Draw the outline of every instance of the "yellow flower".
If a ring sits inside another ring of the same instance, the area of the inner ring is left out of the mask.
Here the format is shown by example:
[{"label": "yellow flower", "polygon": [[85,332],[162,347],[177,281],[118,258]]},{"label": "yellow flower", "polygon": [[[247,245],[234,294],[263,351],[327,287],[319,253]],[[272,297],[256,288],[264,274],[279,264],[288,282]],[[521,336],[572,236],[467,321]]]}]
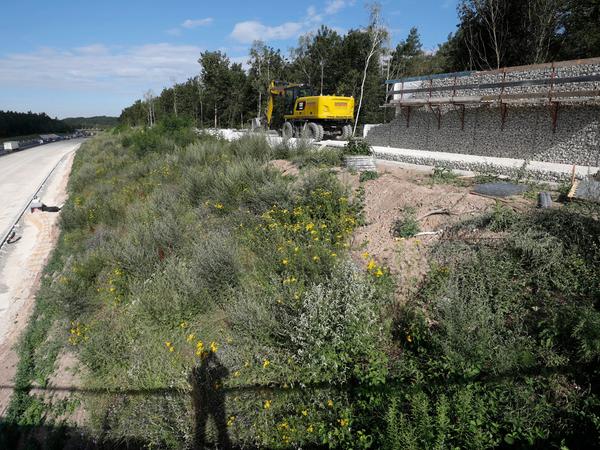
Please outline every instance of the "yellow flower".
[{"label": "yellow flower", "polygon": [[372,258],[367,265],[367,270],[371,271],[375,269],[377,266],[374,260]]},{"label": "yellow flower", "polygon": [[214,205],[216,209],[223,209],[224,207],[224,205],[222,203],[218,202],[216,203],[214,204],[216,205]]},{"label": "yellow flower", "polygon": [[312,257],[313,261],[317,262],[320,261],[320,257],[316,255]]},{"label": "yellow flower", "polygon": [[315,430],[314,429],[313,425],[309,425],[307,428],[307,432],[310,433],[311,433]]},{"label": "yellow flower", "polygon": [[334,404],[332,400],[330,398],[327,402],[327,406],[330,408],[333,407],[333,403]]},{"label": "yellow flower", "polygon": [[210,350],[212,353],[216,353],[218,348],[217,343],[213,341],[212,341],[210,345]]},{"label": "yellow flower", "polygon": [[306,231],[310,231],[314,228],[314,224],[312,223],[308,223],[305,227]]},{"label": "yellow flower", "polygon": [[263,362],[263,368],[267,368],[270,364],[270,361],[267,359],[266,358]]},{"label": "yellow flower", "polygon": [[294,252],[297,253],[301,250],[300,249],[297,245],[294,249]]},{"label": "yellow flower", "polygon": [[365,259],[367,259],[371,256],[370,255],[368,252],[364,252],[362,255],[362,257]]},{"label": "yellow flower", "polygon": [[406,336],[407,341],[410,343],[412,343],[412,337],[410,334]]},{"label": "yellow flower", "polygon": [[186,340],[189,344],[191,342],[195,339],[195,335],[193,334],[189,334],[186,339]]},{"label": "yellow flower", "polygon": [[230,416],[227,422],[227,426],[231,426],[234,422],[236,418],[235,416]]},{"label": "yellow flower", "polygon": [[283,259],[282,262],[283,265],[287,265],[289,261],[287,259]]},{"label": "yellow flower", "polygon": [[302,413],[303,416],[307,416],[308,415],[308,411],[307,410],[303,410]]},{"label": "yellow flower", "polygon": [[384,275],[384,273],[381,268],[378,268],[376,272],[375,271],[375,276],[379,278],[380,277]]},{"label": "yellow flower", "polygon": [[349,423],[349,419],[341,418],[343,419],[338,419],[338,421],[341,427],[346,427]]},{"label": "yellow flower", "polygon": [[244,367],[248,368],[249,366],[250,368],[250,363],[251,362],[247,361],[244,363]]},{"label": "yellow flower", "polygon": [[333,252],[329,255],[334,258],[338,256],[337,255],[335,252]]},{"label": "yellow flower", "polygon": [[234,377],[239,377],[240,375],[240,371],[235,371],[233,374]]},{"label": "yellow flower", "polygon": [[187,327],[187,322],[183,321],[179,324],[180,329],[181,327],[182,329]]},{"label": "yellow flower", "polygon": [[269,409],[271,406],[272,401],[270,400],[266,400],[263,405],[264,409]]}]

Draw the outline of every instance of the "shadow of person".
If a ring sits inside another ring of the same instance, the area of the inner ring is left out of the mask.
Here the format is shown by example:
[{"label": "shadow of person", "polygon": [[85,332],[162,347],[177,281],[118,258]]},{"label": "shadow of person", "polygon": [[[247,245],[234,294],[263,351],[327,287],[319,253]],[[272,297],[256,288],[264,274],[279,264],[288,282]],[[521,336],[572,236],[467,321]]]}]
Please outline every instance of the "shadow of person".
[{"label": "shadow of person", "polygon": [[214,352],[209,352],[202,360],[199,366],[194,367],[191,374],[192,399],[195,416],[194,443],[194,450],[206,449],[206,427],[209,416],[212,416],[217,430],[217,441],[219,449],[230,449],[231,445],[227,431],[225,404],[225,394],[223,390],[223,381],[228,375],[229,371],[219,360]]}]

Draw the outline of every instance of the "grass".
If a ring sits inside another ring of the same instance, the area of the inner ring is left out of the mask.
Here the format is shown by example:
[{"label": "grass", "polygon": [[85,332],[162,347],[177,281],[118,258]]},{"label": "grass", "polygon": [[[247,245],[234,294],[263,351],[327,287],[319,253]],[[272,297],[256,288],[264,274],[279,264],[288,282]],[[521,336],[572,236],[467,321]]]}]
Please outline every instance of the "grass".
[{"label": "grass", "polygon": [[[211,445],[224,430],[235,445],[244,448],[354,448],[412,449],[435,448],[593,448],[599,435],[598,362],[600,358],[600,272],[599,212],[575,205],[523,214],[501,207],[452,227],[430,252],[431,270],[413,299],[400,305],[393,304],[394,275],[368,254],[360,263],[349,258],[353,233],[362,223],[363,189],[354,194],[342,186],[327,164],[307,162],[298,176],[284,176],[267,162],[282,158],[315,161],[307,149],[270,148],[260,136],[232,142],[190,134],[187,125],[174,120],[151,130],[123,130],[87,141],[77,154],[69,184],[69,199],[61,214],[62,233],[43,280],[32,318],[21,344],[15,394],[0,433],[0,446],[11,448],[23,438],[18,427],[34,426],[28,441],[35,448],[37,425],[54,427],[53,441],[58,449],[70,438],[58,416],[75,408],[77,398],[50,405],[45,398],[30,395],[31,386],[46,386],[60,352],[73,352],[84,367],[82,387],[96,395],[81,394],[81,402],[90,415],[89,434],[106,445],[135,441],[154,448],[190,448],[194,439],[194,420],[210,402],[209,413],[224,412],[223,422],[210,420],[204,429]],[[399,237],[411,237],[419,231],[414,209],[406,209],[392,230]]]},{"label": "grass", "polygon": [[[288,444],[345,446],[359,437],[349,425],[367,412],[363,404],[354,404],[345,390],[337,391],[333,386],[380,383],[387,373],[387,356],[380,345],[388,339],[388,327],[382,316],[390,291],[387,272],[375,264],[357,271],[348,256],[349,238],[362,219],[360,197],[351,196],[330,171],[307,166],[300,177],[284,177],[266,162],[287,152],[289,157],[307,156],[305,150],[271,149],[263,138],[251,137],[235,143],[189,135],[184,124],[173,123],[150,130],[127,131],[99,137],[85,144],[77,154],[69,184],[70,197],[61,214],[62,233],[38,298],[36,310],[22,345],[18,379],[19,392],[11,403],[7,422],[14,425],[61,425],[47,422],[49,405],[28,393],[33,383],[45,385],[60,351],[74,352],[85,368],[84,388],[106,392],[99,396],[83,396],[83,404],[90,413],[90,429],[108,442],[132,439],[165,449],[191,445],[194,414],[189,409],[190,375],[215,357],[230,375],[222,381],[229,393],[223,400],[229,419],[228,434],[239,444],[286,448]],[[296,386],[302,383],[318,386],[309,396],[283,388],[273,391],[243,393],[244,386]],[[215,426],[207,426],[209,440],[217,440]],[[118,394],[125,389],[138,394]]]}]

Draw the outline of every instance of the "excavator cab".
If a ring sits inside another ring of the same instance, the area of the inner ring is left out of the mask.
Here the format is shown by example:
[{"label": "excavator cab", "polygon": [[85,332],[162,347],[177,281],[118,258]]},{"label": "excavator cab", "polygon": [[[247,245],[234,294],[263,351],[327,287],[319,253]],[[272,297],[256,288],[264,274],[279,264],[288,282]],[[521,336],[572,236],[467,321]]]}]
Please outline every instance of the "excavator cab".
[{"label": "excavator cab", "polygon": [[303,97],[314,96],[314,91],[312,87],[308,85],[294,85],[290,87],[285,88],[284,101],[284,115],[293,115],[296,102],[297,98]]}]

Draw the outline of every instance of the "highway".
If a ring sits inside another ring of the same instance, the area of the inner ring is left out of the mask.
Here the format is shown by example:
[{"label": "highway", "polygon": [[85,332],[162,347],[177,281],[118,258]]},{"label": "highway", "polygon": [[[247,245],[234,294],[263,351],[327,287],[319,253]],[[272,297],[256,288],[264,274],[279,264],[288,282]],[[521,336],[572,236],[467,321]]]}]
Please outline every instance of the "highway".
[{"label": "highway", "polygon": [[75,139],[52,143],[5,155],[0,157],[0,239],[13,223],[25,206],[33,194],[48,175],[52,169],[61,159],[64,155],[78,148],[85,139]]}]

